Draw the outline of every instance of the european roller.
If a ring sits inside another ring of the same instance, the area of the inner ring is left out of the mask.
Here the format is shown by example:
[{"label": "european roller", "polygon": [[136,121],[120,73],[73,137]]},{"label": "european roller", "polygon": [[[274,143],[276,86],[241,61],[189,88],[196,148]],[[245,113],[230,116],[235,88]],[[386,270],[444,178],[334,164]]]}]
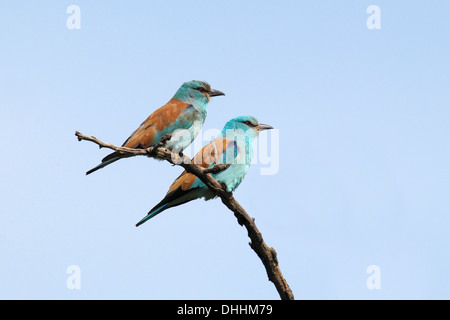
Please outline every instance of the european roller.
[{"label": "european roller", "polygon": [[[165,134],[171,133],[171,139],[165,142],[163,147],[178,153],[182,151],[191,144],[200,131],[203,125],[207,115],[207,105],[211,97],[223,95],[225,94],[218,90],[212,89],[208,83],[200,81],[190,81],[184,83],[167,103],[152,113],[130,136],[122,145],[122,147],[145,149],[158,143]],[[129,155],[116,151],[103,158],[101,164],[86,172],[87,175],[112,163],[120,159],[130,157]]]},{"label": "european roller", "polygon": [[[260,131],[269,129],[273,129],[271,126],[259,123],[257,119],[251,116],[240,116],[227,122],[220,135],[196,154],[192,161],[196,164],[204,168],[210,167],[216,164],[230,164],[225,170],[212,175],[218,182],[225,186],[228,192],[234,191],[242,181],[248,171],[253,155],[253,144]],[[194,175],[184,171],[172,184],[163,200],[150,210],[146,217],[139,221],[136,226],[140,225],[163,211],[196,199],[202,198],[209,200],[215,197],[214,193],[198,178]]]}]

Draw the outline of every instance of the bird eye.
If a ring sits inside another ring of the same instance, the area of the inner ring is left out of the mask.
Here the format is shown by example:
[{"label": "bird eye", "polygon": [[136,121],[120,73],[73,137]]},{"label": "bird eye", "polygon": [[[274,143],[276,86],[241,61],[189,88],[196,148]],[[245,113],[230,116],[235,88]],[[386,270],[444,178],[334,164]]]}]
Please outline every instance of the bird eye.
[{"label": "bird eye", "polygon": [[197,90],[203,93],[207,92],[207,90],[206,89],[202,87],[198,87]]},{"label": "bird eye", "polygon": [[251,122],[250,121],[246,121],[243,123],[249,126],[253,126]]}]

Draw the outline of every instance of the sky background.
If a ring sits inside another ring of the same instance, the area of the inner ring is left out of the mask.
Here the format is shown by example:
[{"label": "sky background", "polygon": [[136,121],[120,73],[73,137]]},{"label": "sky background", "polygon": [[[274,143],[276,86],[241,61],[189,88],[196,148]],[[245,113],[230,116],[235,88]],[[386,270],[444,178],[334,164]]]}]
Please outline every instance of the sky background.
[{"label": "sky background", "polygon": [[[267,244],[276,249],[283,274],[297,299],[450,299],[450,147],[450,36],[450,1],[132,1],[57,1],[1,1],[0,6],[0,134],[2,154],[0,162],[0,299],[279,299],[278,295],[257,255],[249,248],[247,233],[220,200],[199,200],[168,210],[137,229],[135,225],[165,194],[172,181],[182,172],[182,168],[142,157],[123,160],[86,177],[84,172],[98,164],[109,150],[99,150],[93,143],[76,141],[75,130],[120,145],[149,114],[167,102],[183,82],[190,80],[205,80],[227,95],[211,100],[204,130],[220,130],[228,119],[241,115],[252,115],[278,129],[279,142],[273,132],[268,135],[269,144],[279,146],[279,153],[270,156],[273,161],[279,160],[279,169],[272,175],[261,175],[262,163],[255,163],[234,196],[256,221]],[[66,7],[75,4],[81,8],[81,30],[68,30]],[[381,8],[381,30],[369,30],[366,25],[368,6],[374,4]],[[380,268],[381,289],[368,290],[366,269],[373,264]],[[67,288],[68,266],[79,266],[81,289]],[[199,136],[198,147],[211,141]]]}]

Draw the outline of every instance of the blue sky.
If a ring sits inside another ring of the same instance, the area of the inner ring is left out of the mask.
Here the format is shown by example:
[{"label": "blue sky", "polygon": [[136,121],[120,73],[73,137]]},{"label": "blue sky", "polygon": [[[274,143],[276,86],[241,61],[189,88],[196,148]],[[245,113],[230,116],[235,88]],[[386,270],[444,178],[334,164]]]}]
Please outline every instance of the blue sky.
[{"label": "blue sky", "polygon": [[[204,130],[221,129],[228,119],[248,113],[279,130],[279,170],[274,175],[261,175],[262,164],[256,162],[234,196],[255,220],[268,245],[276,248],[282,271],[297,299],[450,299],[449,210],[450,37],[450,2],[393,1],[245,1],[160,1],[74,1],[4,2],[0,3],[0,92],[2,156],[0,162],[0,299],[279,299],[276,290],[267,279],[263,265],[248,245],[247,233],[219,200],[192,202],[165,212],[141,227],[133,226],[159,201],[182,170],[166,163],[144,158],[125,159],[86,178],[85,171],[96,165],[107,152],[88,142],[77,142],[75,130],[119,145],[154,110],[167,102],[184,80],[205,80],[227,95],[211,101]],[[366,27],[367,7],[374,4],[381,8],[381,30],[371,30]],[[68,30],[66,8],[74,4],[81,8],[81,29]],[[379,265],[381,289],[368,290],[366,268]],[[79,266],[81,289],[67,289],[68,269],[72,265]],[[269,134],[271,145],[277,139]],[[200,138],[196,145],[208,143]]]}]

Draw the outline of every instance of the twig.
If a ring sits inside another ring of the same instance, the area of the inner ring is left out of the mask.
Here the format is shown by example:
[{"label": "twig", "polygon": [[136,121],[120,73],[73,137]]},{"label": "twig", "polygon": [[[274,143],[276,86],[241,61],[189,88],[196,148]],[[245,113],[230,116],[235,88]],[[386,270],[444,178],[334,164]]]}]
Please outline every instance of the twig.
[{"label": "twig", "polygon": [[104,142],[92,136],[85,136],[76,130],[76,135],[79,141],[85,140],[93,142],[101,148],[103,147],[122,152],[127,153],[133,156],[144,155],[160,160],[165,160],[172,164],[182,166],[186,171],[195,175],[211,190],[219,197],[222,201],[234,214],[237,219],[239,224],[246,227],[250,240],[251,238],[250,246],[256,253],[261,260],[266,270],[269,280],[273,282],[282,300],[293,300],[294,298],[292,291],[284,278],[279,267],[276,251],[265,243],[261,233],[256,226],[254,219],[250,217],[240,204],[235,199],[232,193],[228,192],[225,187],[212,177],[211,173],[217,173],[226,169],[229,164],[217,164],[210,168],[203,168],[193,163],[188,157],[174,153],[162,147],[165,141],[170,140],[170,136],[164,136],[158,144],[146,149],[135,149],[116,146],[112,144]]}]

